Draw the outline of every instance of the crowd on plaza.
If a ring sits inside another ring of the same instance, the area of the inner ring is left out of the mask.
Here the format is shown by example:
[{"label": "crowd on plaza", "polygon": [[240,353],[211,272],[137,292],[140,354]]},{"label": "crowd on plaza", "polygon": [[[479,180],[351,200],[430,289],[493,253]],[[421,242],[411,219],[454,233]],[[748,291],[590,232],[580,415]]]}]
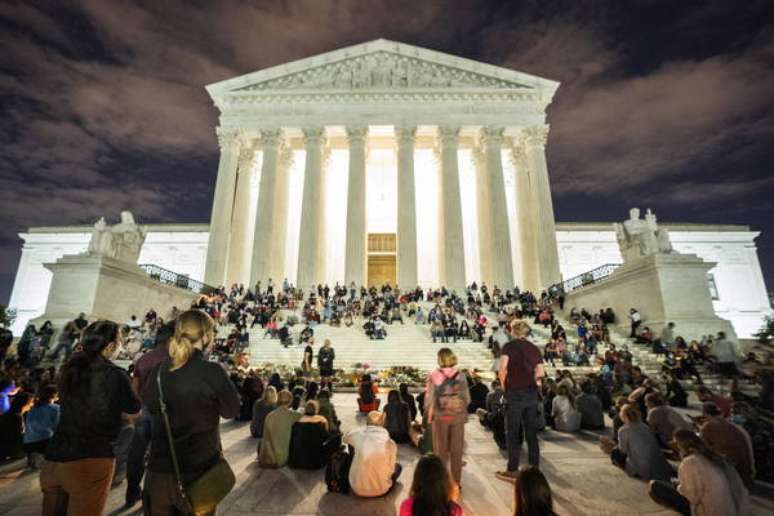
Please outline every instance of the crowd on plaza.
[{"label": "crowd on plaza", "polygon": [[[236,285],[202,297],[189,310],[160,315],[153,310],[120,324],[108,321],[89,322],[82,313],[57,333],[50,323],[28,326],[10,357],[7,333],[0,335],[3,369],[0,379],[0,460],[27,457],[29,467],[39,469],[45,514],[101,514],[110,486],[126,482],[126,506],[142,501],[147,514],[172,514],[175,509],[200,504],[196,492],[198,478],[215,479],[214,485],[228,484],[229,467],[222,456],[218,428],[221,417],[249,421],[259,465],[266,468],[324,469],[329,490],[364,497],[381,497],[391,491],[403,468],[397,461],[398,445],[416,447],[421,455],[401,514],[460,514],[465,426],[471,415],[492,432],[493,439],[508,455],[507,467],[496,476],[515,485],[515,515],[553,514],[550,488],[540,469],[538,432],[546,428],[562,433],[596,432],[613,465],[648,483],[653,499],[684,514],[749,514],[749,491],[756,474],[753,442],[744,427],[746,409],[755,400],[721,396],[701,385],[698,390],[703,415],[690,419],[681,412],[689,398],[680,380],[693,377],[701,384],[700,366],[733,378],[739,375],[735,350],[723,334],[686,344],[671,322],[655,337],[634,308],[628,314],[633,342],[665,356],[660,373],[648,375],[637,365],[627,345],[616,347],[610,333],[618,315],[608,308],[594,313],[571,308],[564,328],[557,313],[564,311],[564,297],[472,285],[461,296],[444,288],[401,291],[390,287],[320,286],[305,295],[286,281],[277,289],[270,280],[251,289]],[[315,350],[314,331],[318,324],[347,325],[373,339],[384,339],[395,324],[425,324],[434,343],[470,339],[492,350],[494,381],[484,382],[479,371],[461,370],[451,348],[438,349],[438,368],[428,374],[425,387],[414,396],[405,383],[382,398],[377,379],[364,373],[358,386],[358,407],[366,424],[345,430],[334,409],[335,351],[330,340]],[[284,345],[304,345],[303,360],[291,378],[249,367],[250,329],[257,326]],[[521,442],[527,441],[528,466],[521,466]],[[562,364],[551,377],[545,374],[545,366]],[[542,343],[530,324],[544,327]],[[129,362],[129,375],[113,363]],[[764,394],[756,404],[771,406]],[[215,501],[208,508],[200,514],[214,513]]]}]

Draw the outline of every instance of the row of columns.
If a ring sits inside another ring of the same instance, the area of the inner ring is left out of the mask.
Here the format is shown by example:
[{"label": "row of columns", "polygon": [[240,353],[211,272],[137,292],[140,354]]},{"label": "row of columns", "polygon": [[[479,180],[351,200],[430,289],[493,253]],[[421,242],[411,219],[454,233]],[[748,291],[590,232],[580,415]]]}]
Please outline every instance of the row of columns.
[{"label": "row of columns", "polygon": [[[538,290],[560,280],[551,195],[544,150],[548,127],[524,129],[509,150],[516,170],[517,223],[520,277],[514,279],[502,156],[504,129],[500,127],[483,127],[473,153],[478,177],[479,239],[482,279],[490,284],[509,287],[517,283],[525,289]],[[247,245],[250,207],[249,186],[253,171],[255,146],[237,133],[218,131],[221,153],[211,222],[205,282],[215,285],[243,282],[249,277],[250,285],[270,277],[278,281],[284,274],[288,202],[287,170],[293,155],[285,146],[283,130],[261,131],[262,156],[260,183],[252,246]],[[460,292],[466,285],[465,256],[458,156],[460,126],[442,126],[438,128],[437,151],[441,175],[438,226],[439,243],[438,264],[440,283]],[[326,146],[325,128],[305,128],[303,132],[306,153],[301,214],[297,284],[308,288],[325,278],[324,166]],[[367,282],[366,167],[368,127],[347,127],[349,152],[345,260],[345,282],[361,285]],[[409,287],[417,284],[417,230],[414,171],[416,127],[395,127],[398,176],[398,219],[397,230],[398,286]]]}]

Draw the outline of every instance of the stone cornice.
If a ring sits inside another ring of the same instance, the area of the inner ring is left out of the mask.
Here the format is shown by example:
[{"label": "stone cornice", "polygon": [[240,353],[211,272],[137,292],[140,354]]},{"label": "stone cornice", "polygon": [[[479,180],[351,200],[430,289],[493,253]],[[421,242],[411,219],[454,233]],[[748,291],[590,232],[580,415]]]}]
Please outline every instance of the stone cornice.
[{"label": "stone cornice", "polygon": [[488,85],[502,88],[529,89],[539,92],[541,97],[550,101],[560,83],[532,75],[427,49],[401,43],[379,39],[276,66],[209,85],[207,89],[213,98],[221,97],[246,88],[264,89],[271,86],[286,90],[302,88],[310,85],[315,89],[322,87],[360,89],[389,85],[392,89],[437,86],[456,87],[468,85],[484,86]]}]

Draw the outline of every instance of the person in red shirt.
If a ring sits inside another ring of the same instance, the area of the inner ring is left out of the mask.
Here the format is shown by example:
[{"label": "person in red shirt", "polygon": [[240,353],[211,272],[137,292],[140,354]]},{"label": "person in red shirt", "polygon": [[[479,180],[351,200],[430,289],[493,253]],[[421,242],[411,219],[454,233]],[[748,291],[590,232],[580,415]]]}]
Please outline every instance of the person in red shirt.
[{"label": "person in red shirt", "polygon": [[506,423],[508,458],[507,470],[496,473],[497,478],[510,482],[517,482],[521,447],[519,431],[523,427],[528,447],[529,464],[539,468],[539,446],[537,438],[539,393],[544,372],[542,355],[539,349],[527,339],[531,330],[527,323],[519,320],[512,323],[511,334],[512,340],[501,349],[500,367],[498,375],[505,392],[505,398],[507,402]]}]

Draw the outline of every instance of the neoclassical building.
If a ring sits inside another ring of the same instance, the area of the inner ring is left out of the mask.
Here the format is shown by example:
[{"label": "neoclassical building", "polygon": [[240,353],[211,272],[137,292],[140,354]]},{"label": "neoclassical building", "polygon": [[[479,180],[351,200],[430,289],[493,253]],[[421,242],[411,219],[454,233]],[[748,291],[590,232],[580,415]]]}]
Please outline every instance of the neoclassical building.
[{"label": "neoclassical building", "polygon": [[[326,281],[326,246],[335,245],[326,236],[326,177],[332,173],[331,151],[346,151],[346,163],[344,239],[342,253],[344,282],[358,284],[387,282],[405,287],[418,285],[418,225],[432,224],[438,247],[432,251],[439,283],[460,290],[472,276],[496,285],[519,284],[534,290],[560,280],[551,194],[545,155],[546,135],[545,110],[558,86],[554,81],[409,45],[380,39],[252,73],[206,87],[220,113],[218,135],[220,158],[211,222],[205,277],[207,284],[250,283],[293,276],[302,288]],[[395,154],[397,207],[394,231],[373,233],[368,230],[369,152],[383,148]],[[297,261],[288,265],[286,255],[289,234],[288,171],[295,150],[303,150],[303,179]],[[460,173],[460,159],[469,161],[474,170],[476,242],[465,241]],[[437,216],[428,221],[418,217],[417,205],[427,194],[416,189],[429,180],[437,182]],[[466,248],[475,247],[479,271],[466,270]],[[421,150],[432,151],[434,159],[418,167],[414,156]],[[250,201],[250,184],[259,176],[258,199]],[[513,168],[513,184],[506,184],[503,161]],[[515,202],[508,203],[506,189],[510,189]]]},{"label": "neoclassical building", "polygon": [[[603,266],[622,262],[612,223],[555,222],[545,152],[548,130],[544,115],[559,83],[530,75],[395,42],[376,40],[223,81],[207,88],[221,115],[217,130],[220,158],[210,224],[145,225],[147,236],[138,261],[213,285],[286,279],[305,288],[320,282],[391,283],[403,287],[444,285],[459,289],[474,281],[535,290]],[[771,311],[755,244],[758,233],[746,226],[667,223],[675,250],[694,254],[716,264],[707,277],[716,314],[731,321],[739,337],[749,337]],[[44,264],[87,250],[91,226],[33,227],[19,235],[24,243],[9,306],[18,313],[13,332],[20,334],[28,320],[43,314],[52,278]]]}]

